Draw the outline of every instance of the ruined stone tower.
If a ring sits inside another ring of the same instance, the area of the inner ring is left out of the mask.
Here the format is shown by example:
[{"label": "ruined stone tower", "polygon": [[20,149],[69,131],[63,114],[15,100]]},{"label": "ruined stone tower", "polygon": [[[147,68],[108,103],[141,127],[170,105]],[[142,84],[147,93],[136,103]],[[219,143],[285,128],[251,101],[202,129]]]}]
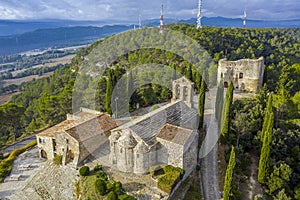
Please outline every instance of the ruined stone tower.
[{"label": "ruined stone tower", "polygon": [[237,91],[244,92],[249,92],[258,93],[259,91],[262,87],[263,82],[264,66],[264,59],[265,58],[261,57],[257,59],[243,59],[235,61],[227,61],[226,59],[222,59],[219,61],[218,68],[218,84],[223,76],[223,84],[226,89],[229,85],[231,81],[232,81],[234,85],[234,89]]}]

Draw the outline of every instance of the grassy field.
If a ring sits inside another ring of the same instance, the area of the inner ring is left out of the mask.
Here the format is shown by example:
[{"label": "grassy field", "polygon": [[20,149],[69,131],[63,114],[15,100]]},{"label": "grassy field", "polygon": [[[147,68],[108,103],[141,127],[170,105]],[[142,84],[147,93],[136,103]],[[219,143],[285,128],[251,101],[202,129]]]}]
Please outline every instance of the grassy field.
[{"label": "grassy field", "polygon": [[89,175],[81,178],[80,182],[80,186],[82,197],[82,199],[106,199],[106,198],[100,195],[96,192],[95,185],[94,185],[97,178],[96,173],[93,171],[91,171]]}]

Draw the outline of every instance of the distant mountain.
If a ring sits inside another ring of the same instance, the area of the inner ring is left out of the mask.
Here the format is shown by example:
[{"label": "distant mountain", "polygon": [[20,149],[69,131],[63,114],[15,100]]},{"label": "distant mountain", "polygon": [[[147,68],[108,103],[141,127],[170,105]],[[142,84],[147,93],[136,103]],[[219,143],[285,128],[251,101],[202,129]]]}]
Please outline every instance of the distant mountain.
[{"label": "distant mountain", "polygon": [[105,37],[109,35],[122,32],[127,30],[131,28],[131,26],[119,25],[108,26],[98,27],[89,26],[87,27],[69,27],[46,29],[39,29],[32,32],[29,32],[18,35],[0,36],[0,42],[1,46],[0,51],[0,55],[8,55],[36,49],[59,48],[59,47],[72,46],[78,45],[87,44]]},{"label": "distant mountain", "polygon": [[[296,20],[285,20],[275,21],[255,20],[247,20],[247,28],[300,28],[300,19]],[[242,27],[243,25],[243,19],[235,18],[214,17],[204,17],[203,16],[202,21],[203,26],[207,26],[226,27]],[[192,24],[196,24],[196,18],[191,18],[193,19],[184,20],[180,20],[179,22]]]},{"label": "distant mountain", "polygon": [[[41,49],[54,48],[77,45],[87,44],[115,33],[119,33],[133,28],[133,23],[126,21],[83,21],[61,20],[54,20],[49,20],[30,21],[22,20],[0,20],[0,55],[8,55],[36,49]],[[300,19],[298,20],[272,21],[254,20],[247,20],[247,28],[300,28]],[[209,18],[203,16],[202,21],[203,26],[230,27],[242,27],[242,19],[235,18],[213,17]],[[196,24],[196,18],[185,20],[165,18],[163,23],[167,24],[181,22],[183,23]],[[142,22],[144,26],[159,26],[159,19],[149,19]]]},{"label": "distant mountain", "polygon": [[22,34],[28,32],[34,31],[38,29],[45,29],[54,28],[65,27],[86,26],[98,26],[98,27],[106,25],[123,24],[125,25],[129,23],[124,22],[122,23],[115,21],[78,21],[68,20],[50,19],[47,19],[43,20],[0,20],[0,36],[4,36]]}]

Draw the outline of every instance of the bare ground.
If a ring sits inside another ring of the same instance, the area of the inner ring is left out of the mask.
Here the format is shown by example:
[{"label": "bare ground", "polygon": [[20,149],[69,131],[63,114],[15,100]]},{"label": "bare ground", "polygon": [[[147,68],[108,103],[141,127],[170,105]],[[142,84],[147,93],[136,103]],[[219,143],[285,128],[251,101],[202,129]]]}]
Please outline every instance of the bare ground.
[{"label": "bare ground", "polygon": [[5,103],[10,101],[12,96],[19,93],[20,92],[16,92],[8,94],[0,95],[0,106],[4,104]]},{"label": "bare ground", "polygon": [[243,188],[244,192],[241,193],[244,194],[242,198],[245,199],[249,200],[253,200],[255,196],[255,195],[264,193],[262,188],[260,184],[257,179],[258,174],[257,169],[258,171],[258,157],[252,154],[251,157],[251,164],[249,167],[249,169],[250,175],[246,181],[245,185]]}]

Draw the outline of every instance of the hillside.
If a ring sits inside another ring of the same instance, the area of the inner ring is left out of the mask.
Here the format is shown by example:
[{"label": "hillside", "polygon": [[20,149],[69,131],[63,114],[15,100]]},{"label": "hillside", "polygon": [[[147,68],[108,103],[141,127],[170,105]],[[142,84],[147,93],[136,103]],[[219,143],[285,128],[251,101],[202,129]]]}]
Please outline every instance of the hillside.
[{"label": "hillside", "polygon": [[[168,25],[166,29],[176,30],[192,38],[205,48],[212,60],[207,60],[207,75],[209,80],[216,76],[216,62],[226,56],[230,61],[242,58],[256,58],[264,55],[265,61],[265,86],[256,97],[238,100],[233,103],[230,131],[229,136],[225,142],[225,157],[228,162],[230,146],[239,143],[236,156],[237,164],[234,173],[232,196],[242,199],[243,195],[238,188],[239,184],[244,186],[242,181],[248,176],[248,168],[252,155],[259,156],[261,147],[260,138],[268,94],[273,92],[274,102],[273,107],[275,119],[270,160],[270,171],[268,175],[268,181],[264,185],[265,191],[263,195],[272,198],[283,192],[287,196],[295,198],[300,189],[299,149],[300,139],[299,125],[300,111],[300,56],[298,51],[299,47],[299,29],[246,29],[205,27],[199,31],[193,26],[185,24]],[[125,55],[117,57],[99,79],[93,79],[92,74],[82,72],[78,75],[78,71],[83,62],[97,58],[98,54],[90,53],[114,37],[110,37],[98,42],[87,48],[80,50],[72,61],[71,66],[56,70],[52,76],[23,85],[22,93],[13,97],[12,104],[6,104],[0,107],[1,141],[4,143],[22,135],[30,133],[42,128],[53,125],[65,119],[66,113],[72,112],[72,102],[89,108],[91,99],[82,98],[93,91],[93,83],[97,84],[94,102],[97,109],[111,113],[111,98],[112,90],[124,74],[128,79],[128,88],[136,84],[144,86],[138,88],[130,98],[130,109],[134,111],[137,102],[141,105],[150,105],[170,98],[170,91],[165,87],[155,84],[143,85],[145,80],[157,79],[162,82],[169,77],[156,76],[152,69],[141,72],[142,76],[133,80],[125,73],[136,66],[148,63],[156,63],[169,66],[179,74],[185,75],[196,83],[196,92],[202,74],[198,74],[195,67],[174,52],[152,48],[130,51]],[[276,171],[283,163],[290,171],[288,178],[284,179],[276,175]],[[79,87],[81,96],[72,97],[75,79]],[[97,69],[104,70],[106,65],[100,62]],[[119,39],[126,38],[123,34],[134,34],[126,32],[118,35]],[[215,83],[207,82],[210,87]],[[125,45],[128,40],[124,40]],[[10,127],[15,127],[12,131]]]}]

